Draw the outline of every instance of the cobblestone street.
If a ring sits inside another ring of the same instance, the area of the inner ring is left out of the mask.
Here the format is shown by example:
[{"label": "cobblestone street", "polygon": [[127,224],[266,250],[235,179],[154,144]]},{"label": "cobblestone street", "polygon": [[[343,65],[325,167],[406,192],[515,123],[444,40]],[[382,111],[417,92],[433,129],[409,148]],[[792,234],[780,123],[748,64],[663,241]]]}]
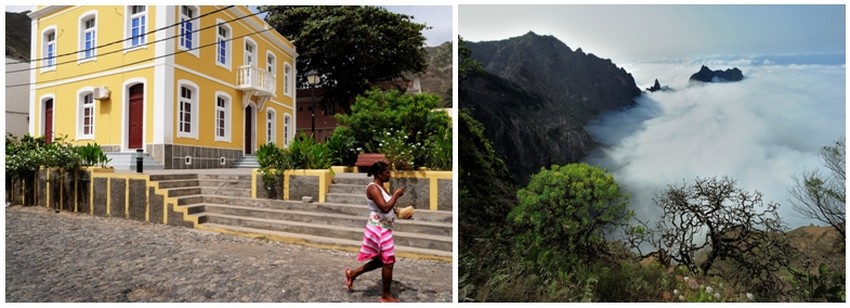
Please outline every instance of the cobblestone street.
[{"label": "cobblestone street", "polygon": [[[380,270],[367,273],[354,282],[354,292],[348,292],[344,285],[344,267],[359,267],[355,253],[295,245],[171,226],[64,212],[56,213],[43,207],[6,206],[5,221],[6,230],[5,293],[7,302],[377,302],[381,292]],[[452,302],[452,264],[446,262],[399,258],[394,270],[393,293],[403,302]]]}]

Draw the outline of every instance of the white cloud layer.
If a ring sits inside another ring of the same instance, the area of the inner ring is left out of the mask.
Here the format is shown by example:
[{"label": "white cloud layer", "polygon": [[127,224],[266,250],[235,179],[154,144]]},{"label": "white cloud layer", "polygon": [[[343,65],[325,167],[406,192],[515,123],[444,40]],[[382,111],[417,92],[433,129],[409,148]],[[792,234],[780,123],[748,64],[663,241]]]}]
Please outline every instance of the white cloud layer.
[{"label": "white cloud layer", "polygon": [[689,76],[699,70],[700,65],[692,62],[637,64],[626,65],[626,70],[631,72],[642,89],[649,88],[657,77],[662,85],[668,85],[676,91],[648,93],[637,99],[637,106],[625,111],[609,113],[586,127],[596,140],[603,144],[603,149],[591,155],[587,162],[606,168],[614,174],[616,180],[632,197],[631,203],[639,218],[656,220],[661,212],[651,198],[671,185],[693,184],[695,177],[728,176],[736,180],[740,189],[763,192],[763,201],[780,203],[780,217],[792,228],[811,223],[794,212],[788,200],[788,189],[793,186],[793,176],[811,168],[822,168],[819,149],[845,136],[845,65],[759,65],[751,63],[772,63],[768,61],[742,61],[733,59],[726,62],[715,60],[709,67],[714,70],[739,67],[746,78],[741,82],[700,84],[688,82]]}]

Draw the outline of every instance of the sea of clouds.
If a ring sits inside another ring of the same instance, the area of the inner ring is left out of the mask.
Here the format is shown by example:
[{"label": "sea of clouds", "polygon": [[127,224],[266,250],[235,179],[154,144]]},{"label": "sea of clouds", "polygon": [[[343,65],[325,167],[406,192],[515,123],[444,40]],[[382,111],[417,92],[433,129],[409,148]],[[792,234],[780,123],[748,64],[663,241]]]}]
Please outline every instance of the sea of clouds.
[{"label": "sea of clouds", "polygon": [[[749,192],[758,191],[763,194],[764,203],[773,202],[780,203],[780,216],[790,229],[813,223],[794,212],[790,203],[788,191],[794,184],[794,176],[815,168],[825,170],[819,152],[822,147],[845,138],[845,73],[844,56],[786,56],[722,57],[698,59],[682,59],[626,64],[622,66],[635,77],[637,85],[642,89],[652,86],[656,78],[664,85],[670,86],[674,91],[647,93],[636,99],[637,105],[626,110],[611,112],[590,123],[586,128],[602,146],[585,160],[589,163],[607,169],[630,196],[632,208],[640,219],[656,221],[661,211],[652,199],[670,185],[693,184],[696,177],[702,178],[727,176],[736,180],[739,187]],[[691,83],[688,78],[704,64],[714,71],[737,67],[743,71],[744,81],[725,83]]]}]

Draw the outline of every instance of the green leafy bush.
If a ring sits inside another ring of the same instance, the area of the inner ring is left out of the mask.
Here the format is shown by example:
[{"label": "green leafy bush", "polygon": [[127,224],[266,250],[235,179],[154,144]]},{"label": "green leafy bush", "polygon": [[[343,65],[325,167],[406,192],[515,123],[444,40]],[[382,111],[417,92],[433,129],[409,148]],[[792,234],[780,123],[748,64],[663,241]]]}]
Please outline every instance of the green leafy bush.
[{"label": "green leafy bush", "polygon": [[330,138],[327,139],[324,144],[326,145],[331,153],[333,165],[334,164],[345,166],[353,166],[357,159],[357,155],[362,152],[362,148],[356,148],[356,141],[352,135],[349,128],[342,126],[338,126],[334,131]]},{"label": "green leafy bush", "polygon": [[550,169],[543,169],[532,177],[528,185],[518,191],[519,205],[510,212],[509,218],[518,234],[514,240],[514,245],[530,267],[537,268],[543,276],[551,276],[560,269],[586,257],[598,254],[604,244],[605,232],[619,226],[633,215],[627,208],[627,196],[621,192],[612,175],[601,169],[582,163],[562,166],[552,165]]},{"label": "green leafy bush", "polygon": [[351,114],[340,114],[336,116],[340,126],[346,127],[355,141],[353,148],[361,148],[367,152],[376,153],[381,151],[382,134],[386,132],[396,132],[407,137],[404,143],[412,152],[413,157],[412,162],[408,167],[414,168],[425,166],[429,163],[430,150],[426,145],[432,141],[431,137],[450,127],[450,118],[445,112],[433,110],[439,105],[439,97],[431,94],[407,94],[394,90],[386,91],[372,90],[358,97],[351,109]]},{"label": "green leafy bush", "polygon": [[100,146],[96,143],[91,143],[81,146],[77,147],[77,151],[81,158],[83,166],[98,166],[105,167],[111,160],[103,152]]}]

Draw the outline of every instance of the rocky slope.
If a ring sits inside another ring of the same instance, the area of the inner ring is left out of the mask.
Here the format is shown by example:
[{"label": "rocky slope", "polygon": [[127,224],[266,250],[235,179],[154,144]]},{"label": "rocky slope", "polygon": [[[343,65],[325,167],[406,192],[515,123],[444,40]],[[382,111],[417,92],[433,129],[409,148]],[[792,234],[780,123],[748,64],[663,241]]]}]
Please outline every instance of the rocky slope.
[{"label": "rocky slope", "polygon": [[482,62],[485,72],[462,80],[459,86],[459,104],[461,108],[470,108],[472,116],[484,124],[487,137],[492,141],[497,153],[504,158],[509,170],[516,178],[517,184],[526,184],[530,176],[542,167],[578,161],[593,148],[594,142],[582,126],[601,113],[633,105],[633,99],[641,93],[630,74],[607,59],[602,59],[578,49],[574,51],[552,36],[542,36],[530,32],[525,35],[500,41],[480,42],[466,42],[473,58]]}]

